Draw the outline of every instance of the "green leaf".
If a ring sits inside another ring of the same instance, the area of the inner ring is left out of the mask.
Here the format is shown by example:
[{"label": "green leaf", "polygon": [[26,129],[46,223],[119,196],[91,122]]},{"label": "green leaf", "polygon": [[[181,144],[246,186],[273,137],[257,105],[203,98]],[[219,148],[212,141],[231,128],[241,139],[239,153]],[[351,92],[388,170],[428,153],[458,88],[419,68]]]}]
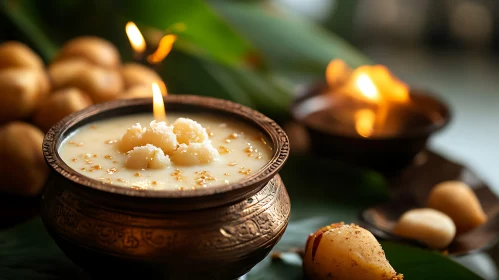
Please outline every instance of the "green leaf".
[{"label": "green leaf", "polygon": [[167,1],[142,1],[129,0],[120,2],[118,6],[119,10],[126,20],[135,21],[140,29],[140,24],[149,25],[160,29],[165,30],[173,25],[181,23],[185,26],[185,30],[178,33],[179,39],[179,46],[192,52],[212,58],[220,62],[232,65],[242,64],[254,51],[246,40],[241,37],[224,21],[203,1],[199,0]]},{"label": "green leaf", "polygon": [[226,18],[260,50],[273,67],[281,71],[289,72],[298,71],[303,74],[309,72],[322,74],[329,61],[334,58],[341,58],[352,66],[373,63],[370,59],[339,37],[306,20],[300,19],[296,16],[291,16],[269,4],[267,6],[261,5],[260,1],[255,2],[225,1],[213,1],[212,6]]},{"label": "green leaf", "polygon": [[435,279],[471,280],[476,279],[483,279],[467,269],[449,258],[437,253],[422,249],[398,244],[391,242],[381,242],[382,246],[385,251],[386,255],[390,262],[397,272],[402,273],[406,279],[430,280]]}]

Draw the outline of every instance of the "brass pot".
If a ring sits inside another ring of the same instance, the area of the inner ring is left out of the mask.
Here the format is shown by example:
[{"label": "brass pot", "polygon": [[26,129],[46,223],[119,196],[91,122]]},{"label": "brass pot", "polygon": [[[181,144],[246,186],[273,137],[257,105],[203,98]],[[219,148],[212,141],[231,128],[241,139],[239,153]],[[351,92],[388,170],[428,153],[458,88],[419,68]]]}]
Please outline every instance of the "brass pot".
[{"label": "brass pot", "polygon": [[275,122],[260,113],[241,105],[220,99],[183,95],[171,95],[164,100],[167,112],[201,111],[237,119],[255,127],[267,135],[271,142],[274,154],[271,160],[259,171],[239,182],[224,186],[185,191],[175,190],[149,191],[133,189],[110,185],[84,176],[70,168],[60,157],[58,149],[64,139],[78,128],[93,121],[130,114],[151,112],[152,99],[121,100],[96,105],[67,117],[55,126],[46,134],[43,144],[44,157],[53,170],[42,199],[42,218],[49,233],[68,257],[93,276],[129,278],[135,276],[141,279],[159,278],[164,279],[235,279],[244,274],[264,258],[278,241],[286,229],[290,212],[290,200],[278,173],[289,155],[289,144],[287,136]]}]

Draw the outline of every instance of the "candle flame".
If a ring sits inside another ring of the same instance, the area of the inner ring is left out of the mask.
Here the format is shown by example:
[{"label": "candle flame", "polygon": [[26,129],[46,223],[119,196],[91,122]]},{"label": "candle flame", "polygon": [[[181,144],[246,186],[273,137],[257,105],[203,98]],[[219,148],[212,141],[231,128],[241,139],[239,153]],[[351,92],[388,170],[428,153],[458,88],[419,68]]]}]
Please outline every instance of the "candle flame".
[{"label": "candle flame", "polygon": [[141,53],[145,51],[146,45],[144,38],[137,26],[132,22],[128,22],[125,27],[126,33],[131,45],[135,52]]},{"label": "candle flame", "polygon": [[375,113],[372,110],[368,109],[361,109],[355,113],[355,128],[357,133],[361,136],[365,138],[367,138],[373,134],[375,121],[376,117]]},{"label": "candle flame", "polygon": [[148,61],[153,64],[155,64],[159,63],[165,59],[166,57],[170,52],[173,46],[173,45],[177,38],[177,36],[173,34],[170,34],[163,36],[159,43],[158,47],[155,52],[148,56]]},{"label": "candle flame", "polygon": [[[155,120],[160,121],[166,121],[166,113],[163,100],[161,86],[157,83],[152,83],[153,101],[153,113]],[[166,94],[166,86],[163,84],[165,92],[165,96]]]}]

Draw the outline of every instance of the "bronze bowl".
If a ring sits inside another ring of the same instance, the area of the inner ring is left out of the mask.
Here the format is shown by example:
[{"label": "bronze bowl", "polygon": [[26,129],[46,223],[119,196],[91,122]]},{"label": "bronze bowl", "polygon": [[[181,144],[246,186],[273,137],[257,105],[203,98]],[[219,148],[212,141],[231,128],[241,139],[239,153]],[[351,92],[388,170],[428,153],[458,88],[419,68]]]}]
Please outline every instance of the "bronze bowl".
[{"label": "bronze bowl", "polygon": [[394,133],[386,135],[373,135],[366,138],[359,135],[353,130],[353,126],[345,126],[339,121],[341,112],[360,105],[341,95],[330,91],[325,84],[319,83],[306,88],[295,101],[291,109],[294,120],[305,128],[308,134],[311,149],[313,153],[355,165],[370,168],[386,174],[399,171],[406,167],[414,160],[416,155],[425,149],[428,140],[432,135],[445,127],[451,119],[451,112],[447,105],[442,101],[422,90],[410,90],[410,106],[397,108],[391,112],[397,129]]},{"label": "bronze bowl", "polygon": [[247,272],[267,255],[278,241],[286,229],[290,213],[290,201],[284,185],[277,173],[286,161],[289,153],[289,142],[286,134],[275,122],[262,114],[244,106],[224,100],[197,96],[181,95],[172,95],[165,98],[166,112],[186,112],[191,111],[211,113],[242,121],[255,127],[269,137],[273,150],[273,157],[262,169],[239,182],[223,186],[185,191],[177,190],[147,191],[114,186],[84,176],[70,168],[60,157],[58,149],[63,139],[80,127],[91,122],[112,117],[148,112],[152,112],[152,99],[119,100],[93,106],[69,116],[50,129],[44,138],[43,147],[44,156],[52,171],[42,198],[42,219],[51,236],[68,257],[95,278],[140,277],[137,279],[236,279]]}]

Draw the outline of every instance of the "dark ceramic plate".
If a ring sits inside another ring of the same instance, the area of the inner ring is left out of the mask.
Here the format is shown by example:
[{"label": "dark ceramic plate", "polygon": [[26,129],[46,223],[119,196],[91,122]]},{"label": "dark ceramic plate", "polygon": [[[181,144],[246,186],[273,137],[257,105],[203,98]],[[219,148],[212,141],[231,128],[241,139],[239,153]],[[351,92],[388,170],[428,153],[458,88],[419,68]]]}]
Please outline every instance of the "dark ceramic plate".
[{"label": "dark ceramic plate", "polygon": [[450,255],[457,256],[484,250],[492,246],[498,241],[499,225],[499,200],[486,183],[467,167],[451,161],[431,151],[425,151],[417,156],[413,164],[398,175],[388,178],[390,185],[393,189],[391,202],[375,206],[367,209],[361,213],[360,218],[364,226],[379,238],[398,241],[423,246],[415,242],[402,239],[391,234],[391,230],[400,216],[406,211],[413,208],[425,207],[428,195],[432,187],[438,183],[448,180],[459,180],[468,184],[474,191],[480,201],[483,208],[488,217],[488,222],[472,231],[457,237],[447,250]]}]

